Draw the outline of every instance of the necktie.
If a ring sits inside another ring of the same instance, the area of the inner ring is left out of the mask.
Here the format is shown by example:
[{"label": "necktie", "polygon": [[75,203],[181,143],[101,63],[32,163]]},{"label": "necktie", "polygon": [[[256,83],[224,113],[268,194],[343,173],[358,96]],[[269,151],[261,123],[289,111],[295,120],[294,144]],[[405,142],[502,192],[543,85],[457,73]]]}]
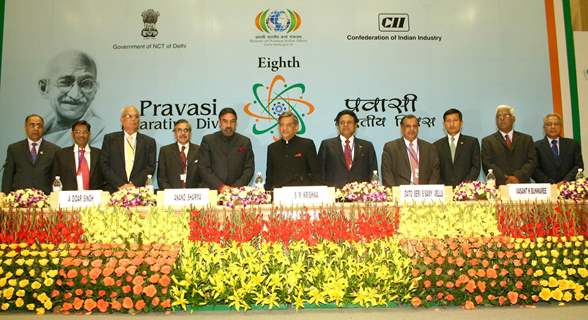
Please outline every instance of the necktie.
[{"label": "necktie", "polygon": [[505,141],[508,149],[511,150],[512,150],[512,142],[509,135],[505,135],[504,138],[505,136]]},{"label": "necktie", "polygon": [[418,172],[419,166],[419,162],[418,157],[414,148],[414,145],[412,141],[411,143],[410,141],[408,150],[409,154],[410,162],[412,173],[412,179],[414,184],[419,184]]},{"label": "necktie", "polygon": [[558,141],[556,140],[552,140],[551,143],[551,148],[553,155],[557,158],[559,155],[558,145]]},{"label": "necktie", "polygon": [[351,170],[352,162],[352,154],[350,145],[350,141],[347,139],[346,141],[345,139],[345,144],[344,153],[346,166],[348,171]]},{"label": "necktie", "polygon": [[[182,174],[186,174],[187,170],[187,160],[185,152],[186,147],[182,145],[180,153],[180,157],[182,168]],[[185,188],[186,181],[182,181],[182,186]],[[187,181],[187,176],[186,179]]]},{"label": "necktie", "polygon": [[33,163],[35,163],[37,158],[37,151],[36,147],[38,144],[34,142],[32,143],[31,154],[31,158]]},{"label": "necktie", "polygon": [[452,163],[454,162],[456,149],[455,138],[456,137],[451,137],[450,148]]},{"label": "necktie", "polygon": [[78,159],[79,165],[78,169],[77,174],[82,176],[83,186],[83,190],[90,190],[90,172],[89,167],[87,161],[85,157],[85,153],[84,148],[80,148],[79,151],[79,155]]},{"label": "necktie", "polygon": [[134,162],[135,152],[135,148],[132,143],[130,138],[125,138],[125,169],[128,181],[130,178],[132,171]]}]

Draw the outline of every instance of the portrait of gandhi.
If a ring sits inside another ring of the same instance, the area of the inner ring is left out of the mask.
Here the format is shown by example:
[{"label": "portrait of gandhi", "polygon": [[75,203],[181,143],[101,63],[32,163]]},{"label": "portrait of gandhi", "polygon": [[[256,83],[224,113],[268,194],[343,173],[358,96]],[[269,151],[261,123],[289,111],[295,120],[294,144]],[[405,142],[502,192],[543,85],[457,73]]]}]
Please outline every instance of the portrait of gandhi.
[{"label": "portrait of gandhi", "polygon": [[45,117],[45,139],[62,147],[71,145],[71,125],[78,120],[84,120],[90,123],[93,129],[93,134],[90,144],[96,146],[101,146],[105,128],[104,121],[93,111],[91,106],[99,87],[97,79],[97,68],[94,59],[84,52],[74,50],[70,50],[58,54],[49,61],[43,78],[37,82],[41,95],[49,101],[51,111]]}]

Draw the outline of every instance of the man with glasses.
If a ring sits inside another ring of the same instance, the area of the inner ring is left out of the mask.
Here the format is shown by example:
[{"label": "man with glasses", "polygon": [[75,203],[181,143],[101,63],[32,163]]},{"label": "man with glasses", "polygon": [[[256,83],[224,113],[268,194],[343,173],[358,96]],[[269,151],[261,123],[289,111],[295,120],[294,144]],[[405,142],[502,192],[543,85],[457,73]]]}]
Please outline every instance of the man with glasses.
[{"label": "man with glasses", "polygon": [[514,130],[513,127],[516,119],[513,107],[508,105],[500,105],[496,107],[496,124],[498,129],[495,133],[483,138],[481,151],[482,165],[486,175],[491,168],[495,175],[497,185],[524,183],[530,182],[530,178],[535,169],[537,161],[535,148],[531,136]]},{"label": "man with glasses", "polygon": [[122,131],[110,133],[104,136],[100,161],[101,168],[107,184],[107,190],[111,192],[126,188],[140,187],[144,186],[148,175],[153,175],[156,164],[156,144],[154,139],[148,136],[138,132],[140,120],[139,113],[135,106],[128,106],[122,109],[120,120],[122,127]]},{"label": "man with glasses", "polygon": [[180,119],[175,123],[174,130],[175,142],[160,148],[158,167],[158,185],[160,189],[179,188],[195,188],[199,187],[200,181],[198,170],[198,163],[199,145],[191,143],[191,125],[186,119]]},{"label": "man with glasses", "polygon": [[104,134],[105,126],[103,120],[97,116],[90,106],[94,99],[98,89],[96,64],[90,56],[82,52],[76,51],[66,51],[57,55],[49,62],[45,77],[38,82],[38,86],[43,97],[49,100],[51,111],[46,117],[45,128],[45,138],[60,146],[70,145],[70,130],[73,123],[79,120],[84,120],[91,124],[94,130],[92,137],[89,143],[93,145],[100,145]]},{"label": "man with glasses", "polygon": [[99,165],[100,161],[101,150],[90,146],[89,141],[91,137],[91,125],[83,119],[75,122],[72,126],[71,136],[74,142],[74,145],[61,149],[56,153],[53,168],[53,175],[60,176],[63,190],[100,190],[104,188],[104,181],[101,169]]},{"label": "man with glasses", "polygon": [[437,151],[433,145],[428,142],[418,138],[419,126],[419,121],[415,115],[405,115],[401,121],[401,129],[402,137],[386,143],[383,149],[381,169],[383,185],[390,187],[394,186],[414,184],[436,184],[440,183],[440,179],[439,160]]},{"label": "man with glasses", "polygon": [[51,192],[53,162],[55,154],[60,148],[43,138],[44,119],[39,115],[33,114],[26,117],[24,127],[27,138],[19,142],[14,143],[8,146],[2,182],[2,192],[7,193],[20,189],[29,188],[34,188],[39,189],[48,194]]},{"label": "man with glasses", "polygon": [[583,168],[583,162],[582,155],[579,143],[572,139],[561,137],[562,123],[562,119],[560,115],[556,113],[552,113],[544,116],[544,126],[545,138],[535,142],[535,147],[538,159],[537,167],[533,175],[533,179],[537,182],[556,184],[565,181],[574,181],[578,168]]}]

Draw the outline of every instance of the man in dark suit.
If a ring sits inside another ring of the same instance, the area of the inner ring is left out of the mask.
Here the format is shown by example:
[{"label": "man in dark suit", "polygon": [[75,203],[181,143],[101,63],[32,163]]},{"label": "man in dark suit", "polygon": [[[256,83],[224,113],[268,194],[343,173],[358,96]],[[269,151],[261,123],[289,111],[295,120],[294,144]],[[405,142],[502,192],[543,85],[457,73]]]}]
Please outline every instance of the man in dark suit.
[{"label": "man in dark suit", "polygon": [[40,189],[47,194],[51,193],[52,178],[52,167],[55,154],[59,149],[59,147],[43,139],[44,127],[44,121],[42,117],[36,114],[32,114],[26,117],[24,126],[27,138],[22,141],[14,143],[8,146],[2,182],[2,190],[5,194],[19,189],[30,188]]},{"label": "man in dark suit", "polygon": [[497,185],[501,185],[515,183],[526,183],[530,182],[530,178],[535,169],[537,161],[535,148],[531,136],[513,130],[514,123],[516,120],[513,107],[506,105],[499,105],[496,109],[496,122],[498,131],[495,133],[483,138],[481,152],[483,168],[486,174],[492,168],[496,178]]},{"label": "man in dark suit", "polygon": [[100,163],[103,174],[107,184],[107,190],[113,192],[125,188],[140,187],[144,186],[148,175],[153,175],[156,163],[156,144],[154,139],[138,132],[139,124],[139,114],[137,109],[133,105],[123,108],[120,119],[123,131],[115,132],[105,135],[103,142]]},{"label": "man in dark suit", "polygon": [[74,145],[60,150],[56,153],[53,168],[54,176],[60,176],[63,190],[100,190],[104,188],[104,181],[99,163],[101,150],[90,146],[89,143],[91,136],[91,126],[86,120],[77,120],[72,126],[72,131],[71,135],[74,141]]},{"label": "man in dark suit", "polygon": [[455,187],[462,182],[477,180],[480,173],[480,146],[477,138],[461,134],[463,123],[461,111],[451,108],[445,112],[443,116],[445,129],[448,135],[438,140],[434,144],[439,154],[441,183]]},{"label": "man in dark suit", "polygon": [[433,145],[421,139],[417,139],[419,126],[418,119],[413,115],[405,115],[401,121],[401,126],[402,138],[392,141],[386,143],[383,149],[382,162],[381,168],[383,184],[386,186],[395,186],[413,184],[437,184],[440,182],[439,163],[438,153]]},{"label": "man in dark suit", "polygon": [[199,153],[199,173],[204,187],[221,191],[226,187],[239,187],[249,185],[255,169],[254,160],[254,156],[250,139],[236,132],[237,120],[237,114],[235,110],[231,108],[223,108],[219,114],[219,121],[220,131],[204,136],[201,143]]},{"label": "man in dark suit", "polygon": [[175,123],[174,130],[174,134],[176,142],[160,148],[158,167],[158,184],[160,189],[195,188],[199,187],[200,183],[200,179],[198,173],[198,163],[199,145],[191,143],[191,125],[186,119],[180,119]]},{"label": "man in dark suit", "polygon": [[376,154],[372,143],[368,141],[360,139],[354,136],[357,128],[358,119],[356,114],[350,110],[343,110],[336,115],[335,124],[339,132],[339,136],[334,138],[323,140],[319,149],[318,156],[320,163],[322,181],[327,185],[341,188],[348,183],[357,181],[362,182],[370,181],[374,170],[378,171]]},{"label": "man in dark suit", "polygon": [[266,182],[265,189],[271,189],[289,186],[304,186],[320,184],[320,169],[315,146],[312,140],[296,136],[299,129],[299,124],[298,119],[292,112],[288,111],[283,113],[279,116],[278,121],[281,139],[269,145],[267,151]]},{"label": "man in dark suit", "polygon": [[560,114],[552,113],[544,117],[544,126],[545,138],[535,142],[535,148],[537,153],[538,161],[533,177],[536,182],[556,184],[565,181],[574,181],[578,168],[583,168],[583,161],[579,143],[572,139],[561,137],[562,121]]}]

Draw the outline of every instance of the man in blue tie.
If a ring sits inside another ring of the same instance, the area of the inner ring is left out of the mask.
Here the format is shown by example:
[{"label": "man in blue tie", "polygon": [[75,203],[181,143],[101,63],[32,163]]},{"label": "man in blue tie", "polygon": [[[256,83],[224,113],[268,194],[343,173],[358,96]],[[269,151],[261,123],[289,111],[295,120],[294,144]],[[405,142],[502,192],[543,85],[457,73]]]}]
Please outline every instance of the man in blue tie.
[{"label": "man in blue tie", "polygon": [[561,137],[562,119],[560,115],[552,112],[544,117],[544,126],[545,138],[535,142],[538,160],[537,167],[533,175],[533,180],[537,182],[555,184],[564,181],[571,181],[575,179],[578,168],[583,168],[583,161],[579,143],[572,139]]},{"label": "man in blue tie", "polygon": [[55,154],[59,149],[59,147],[43,139],[44,127],[44,119],[40,116],[36,114],[32,114],[26,117],[24,129],[27,137],[26,139],[12,144],[8,146],[2,181],[2,192],[7,193],[20,189],[29,188],[34,188],[42,190],[47,194],[51,192],[52,174],[52,168]]}]

